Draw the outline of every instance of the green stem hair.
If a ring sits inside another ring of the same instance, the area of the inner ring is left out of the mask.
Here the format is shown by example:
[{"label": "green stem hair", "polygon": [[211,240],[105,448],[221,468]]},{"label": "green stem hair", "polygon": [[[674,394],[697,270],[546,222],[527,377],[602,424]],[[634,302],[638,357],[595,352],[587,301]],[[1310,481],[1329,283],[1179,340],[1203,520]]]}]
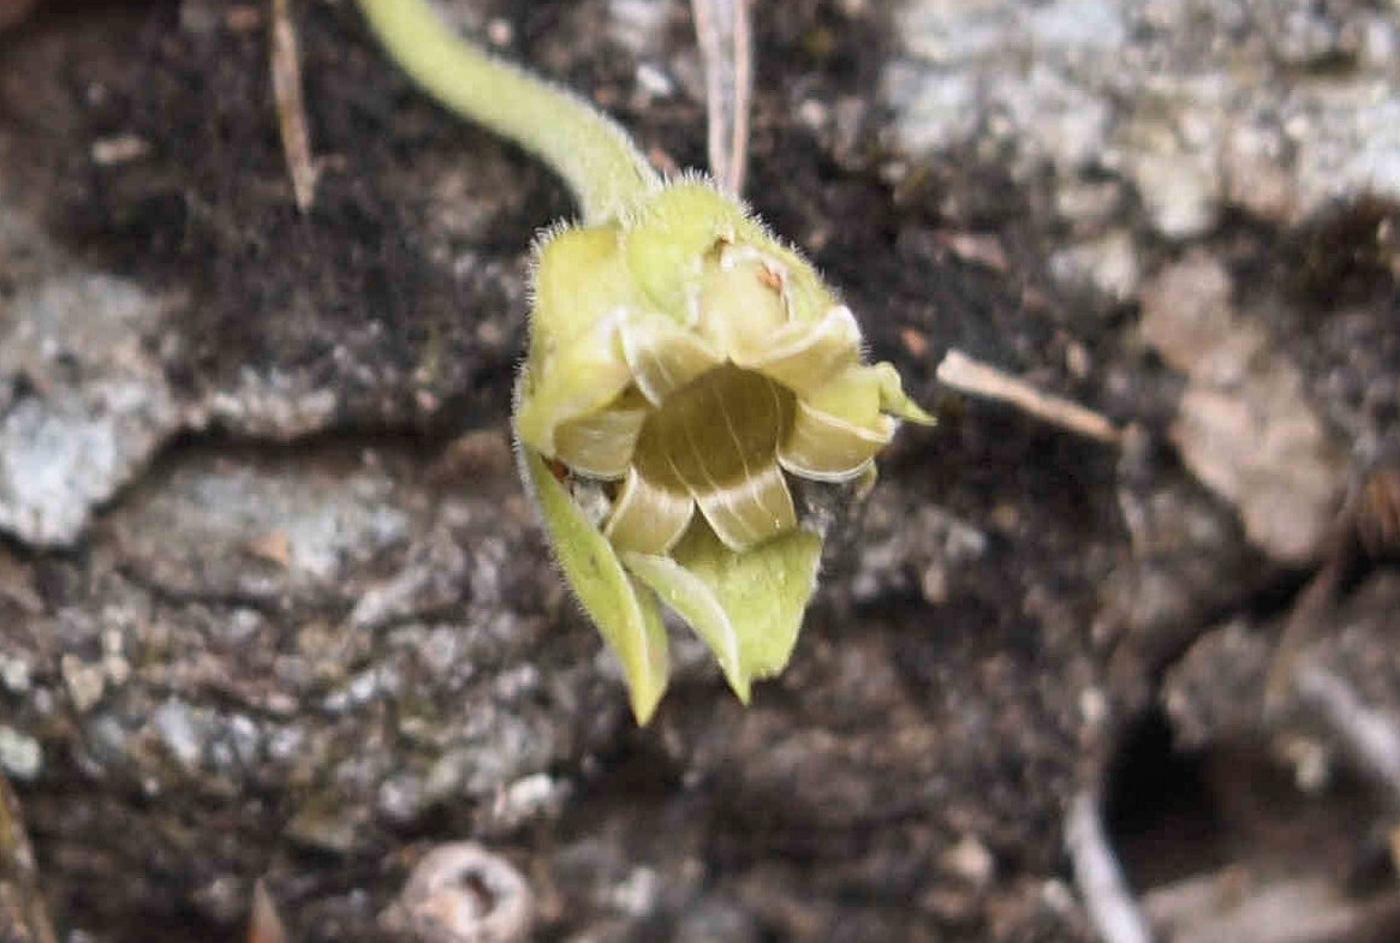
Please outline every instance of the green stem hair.
[{"label": "green stem hair", "polygon": [[368,20],[394,61],[434,98],[453,111],[514,142],[541,159],[568,183],[582,209],[585,224],[605,222],[658,188],[661,181],[620,126],[580,98],[496,58],[454,34],[425,0],[358,0]]}]

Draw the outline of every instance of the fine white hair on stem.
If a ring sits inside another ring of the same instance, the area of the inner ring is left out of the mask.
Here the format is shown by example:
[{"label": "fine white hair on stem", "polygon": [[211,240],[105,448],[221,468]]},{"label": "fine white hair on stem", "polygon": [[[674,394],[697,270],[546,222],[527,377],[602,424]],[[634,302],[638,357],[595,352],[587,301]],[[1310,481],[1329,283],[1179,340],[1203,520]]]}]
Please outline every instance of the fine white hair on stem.
[{"label": "fine white hair on stem", "polygon": [[1066,844],[1071,860],[1076,884],[1090,918],[1104,943],[1152,943],[1152,937],[1144,917],[1133,896],[1106,835],[1097,796],[1089,789],[1076,794],[1068,811],[1066,825]]},{"label": "fine white hair on stem", "polygon": [[749,113],[753,82],[753,62],[750,0],[692,0],[693,15],[706,78],[709,159],[713,176],[722,189],[735,196],[742,192],[746,171],[749,130]]}]

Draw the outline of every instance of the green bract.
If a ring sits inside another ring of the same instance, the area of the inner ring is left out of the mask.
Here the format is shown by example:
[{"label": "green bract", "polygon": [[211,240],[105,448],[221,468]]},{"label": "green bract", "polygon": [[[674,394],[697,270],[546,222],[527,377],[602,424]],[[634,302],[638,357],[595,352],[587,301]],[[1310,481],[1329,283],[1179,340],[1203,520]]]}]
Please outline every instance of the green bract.
[{"label": "green bract", "polygon": [[637,721],[646,723],[665,689],[668,665],[659,603],[676,614],[709,645],[735,694],[747,703],[752,680],[778,673],[787,663],[815,585],[823,540],[805,526],[799,480],[834,483],[871,479],[875,454],[892,439],[898,417],[928,424],[933,420],[906,397],[892,365],[864,363],[858,323],[805,260],[770,235],[739,203],[694,176],[662,184],[616,124],[575,98],[452,38],[421,0],[360,0],[373,25],[399,62],[444,103],[517,141],[544,159],[569,181],[585,210],[585,226],[557,228],[537,244],[529,348],[517,387],[514,417],[523,478],[536,500],[558,562],[569,584],[623,664]]}]

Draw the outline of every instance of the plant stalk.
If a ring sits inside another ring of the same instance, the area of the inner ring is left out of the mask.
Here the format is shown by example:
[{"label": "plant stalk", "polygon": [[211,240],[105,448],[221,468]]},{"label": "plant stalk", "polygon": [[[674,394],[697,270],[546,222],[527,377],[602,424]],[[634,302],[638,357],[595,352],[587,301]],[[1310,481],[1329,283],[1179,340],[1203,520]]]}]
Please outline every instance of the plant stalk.
[{"label": "plant stalk", "polygon": [[358,0],[362,10],[392,59],[435,99],[454,112],[480,124],[538,157],[565,180],[581,206],[585,225],[611,220],[659,187],[662,182],[621,127],[582,98],[496,58],[474,44],[454,34],[426,0]]}]

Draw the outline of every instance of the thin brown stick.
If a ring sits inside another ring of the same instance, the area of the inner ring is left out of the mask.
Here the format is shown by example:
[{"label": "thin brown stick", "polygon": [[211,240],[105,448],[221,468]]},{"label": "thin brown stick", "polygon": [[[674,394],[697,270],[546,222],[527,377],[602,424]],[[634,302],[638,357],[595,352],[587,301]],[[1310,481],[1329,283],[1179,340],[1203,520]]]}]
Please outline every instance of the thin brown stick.
[{"label": "thin brown stick", "polygon": [[937,379],[949,387],[971,395],[1008,403],[1036,418],[1053,424],[1079,435],[1104,442],[1117,443],[1123,434],[1110,420],[1091,410],[1062,398],[1041,392],[1029,384],[988,365],[975,360],[957,349],[950,349],[937,369]]},{"label": "thin brown stick", "polygon": [[736,196],[742,192],[746,171],[749,136],[749,114],[753,82],[752,65],[753,61],[750,0],[691,0],[706,80],[708,123],[708,146],[711,171],[720,186]]},{"label": "thin brown stick", "polygon": [[34,856],[22,824],[18,800],[3,777],[0,777],[0,939],[22,943],[55,943],[56,937],[43,900]]},{"label": "thin brown stick", "polygon": [[289,6],[291,0],[271,0],[270,36],[270,70],[281,138],[296,205],[301,213],[307,213],[313,204],[318,168],[313,158],[307,124],[297,37]]},{"label": "thin brown stick", "polygon": [[1266,677],[1264,704],[1267,713],[1276,713],[1281,709],[1294,685],[1296,671],[1302,654],[1319,633],[1325,616],[1331,611],[1342,578],[1350,564],[1348,554],[1332,553],[1322,567],[1312,578],[1298,596],[1288,617]]}]

